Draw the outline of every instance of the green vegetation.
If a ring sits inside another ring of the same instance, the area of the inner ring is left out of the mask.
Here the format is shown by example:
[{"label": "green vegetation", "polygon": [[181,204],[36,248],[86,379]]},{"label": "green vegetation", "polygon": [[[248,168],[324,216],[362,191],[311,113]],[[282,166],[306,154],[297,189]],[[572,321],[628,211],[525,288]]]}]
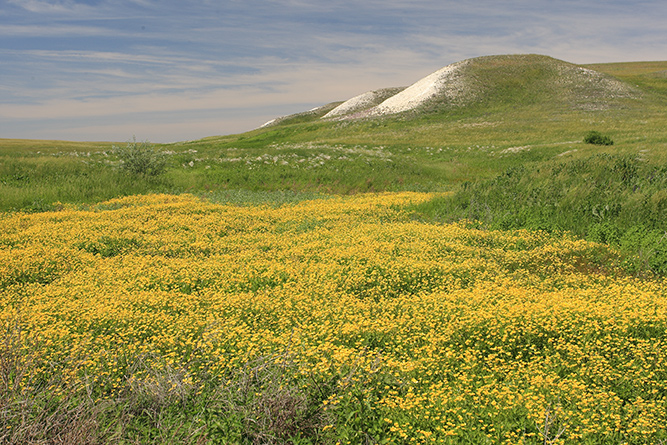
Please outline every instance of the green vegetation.
[{"label": "green vegetation", "polygon": [[634,273],[650,271],[659,274],[667,275],[667,165],[654,166],[636,156],[602,153],[580,158],[564,156],[556,160],[541,163],[533,168],[517,165],[492,179],[465,183],[452,197],[442,197],[415,207],[417,214],[432,220],[451,221],[466,219],[478,222],[490,229],[509,230],[523,228],[553,232],[569,231],[578,236],[619,247],[626,256],[624,267]]},{"label": "green vegetation", "polygon": [[596,131],[590,131],[584,138],[584,142],[587,143],[597,145],[613,145],[613,140],[609,137],[602,134]]},{"label": "green vegetation", "polygon": [[463,104],[432,103],[415,112],[381,118],[356,120],[321,120],[337,103],[277,120],[274,124],[244,134],[207,138],[196,141],[152,146],[134,141],[114,150],[111,143],[0,140],[0,211],[44,211],[66,204],[88,204],[119,196],[153,192],[202,194],[212,200],[240,203],[268,200],[277,204],[328,194],[346,194],[387,191],[429,191],[454,193],[415,210],[418,217],[446,221],[462,218],[478,219],[489,227],[568,230],[587,238],[615,245],[634,258],[632,267],[642,264],[656,272],[665,273],[664,258],[664,167],[667,162],[667,62],[591,65],[586,67],[615,76],[628,87],[608,86],[610,78],[579,79],[581,68],[541,56],[497,56],[478,59],[466,68],[475,98]]},{"label": "green vegetation", "polygon": [[153,176],[157,176],[163,173],[166,169],[166,161],[164,153],[158,151],[147,142],[143,142],[137,143],[134,137],[132,141],[128,141],[125,147],[121,146],[113,146],[113,150],[120,161],[120,168],[131,173],[136,175]]},{"label": "green vegetation", "polygon": [[[493,412],[493,423],[513,434],[493,439],[510,443],[574,443],[578,429],[592,429],[587,443],[649,443],[665,439],[664,426],[664,280],[667,264],[667,62],[586,65],[611,77],[600,77],[544,56],[498,56],[478,59],[466,68],[473,98],[463,104],[436,101],[410,113],[372,119],[321,120],[337,103],[283,118],[248,133],[171,144],[44,141],[0,139],[0,215],[13,222],[1,238],[0,292],[5,297],[0,357],[0,443],[335,443],[333,439],[361,443],[392,437],[397,444],[416,431],[437,430],[446,418],[462,425],[452,443],[481,443],[489,437],[474,429]],[[108,226],[83,223],[132,206],[112,198],[152,193],[191,194],[235,208],[183,210],[182,220],[163,220],[166,208],[180,208],[173,196],[127,199],[154,212],[135,218],[136,227],[109,217]],[[363,196],[347,198],[334,218],[317,214],[338,196],[387,191],[435,192],[412,204],[388,204],[385,210],[344,207]],[[122,340],[143,347],[151,335],[164,343],[157,352],[111,356],[122,329],[135,325],[116,316],[146,312],[146,328]],[[226,308],[233,297],[242,347],[220,339],[237,331],[204,317],[215,301]],[[334,374],[317,373],[303,365],[333,344],[352,353],[328,357],[345,363]],[[36,321],[72,336],[40,338],[18,323],[32,302]],[[59,234],[65,213],[72,240],[55,247],[39,223]],[[330,339],[312,314],[331,308]],[[309,324],[314,339],[307,354],[295,334]],[[182,331],[165,330],[157,316],[183,318]],[[415,360],[398,372],[385,372],[390,351],[400,352],[393,364]],[[31,348],[54,349],[55,338],[64,353],[47,357],[26,353]],[[191,339],[215,342],[218,361],[208,361],[205,344]],[[100,339],[94,373],[87,340]],[[282,343],[247,352],[277,332]],[[230,365],[231,353],[239,355],[234,370],[214,373],[212,366]],[[402,409],[378,410],[380,400],[400,400]],[[59,367],[86,377],[77,389]],[[32,221],[33,251],[26,252],[26,223]],[[334,281],[345,300],[331,309]],[[294,204],[313,205],[312,211],[294,217]],[[332,229],[348,243],[337,254]],[[63,278],[84,271],[77,288]],[[456,221],[457,236],[439,234]],[[33,370],[40,369],[28,387],[20,384]],[[230,258],[239,262],[225,274],[220,272]],[[187,320],[201,309],[200,326]],[[266,214],[285,211],[278,224]],[[217,224],[222,213],[238,222]],[[107,306],[100,304],[101,287],[108,293]],[[451,391],[435,401],[435,389]],[[84,345],[71,353],[72,338]],[[196,385],[187,370],[196,368]],[[53,298],[57,288],[63,304]]]}]

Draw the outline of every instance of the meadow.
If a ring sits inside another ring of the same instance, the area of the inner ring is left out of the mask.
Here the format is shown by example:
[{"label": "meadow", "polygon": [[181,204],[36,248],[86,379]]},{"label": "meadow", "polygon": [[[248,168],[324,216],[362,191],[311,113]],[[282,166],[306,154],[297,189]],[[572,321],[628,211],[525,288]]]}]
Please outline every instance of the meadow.
[{"label": "meadow", "polygon": [[[667,62],[590,65],[631,84],[640,94],[607,102],[595,96],[595,107],[572,107],[572,102],[598,94],[587,84],[574,85],[570,96],[543,86],[554,79],[549,60],[527,57],[519,63],[506,56],[476,67],[475,78],[488,87],[486,100],[460,108],[431,107],[410,115],[352,121],[325,121],[318,119],[337,104],[282,119],[279,124],[244,133],[148,147],[164,169],[151,174],[126,169],[129,161],[119,148],[136,142],[0,141],[0,443],[25,443],[421,444],[621,444],[667,443],[667,294],[665,290],[667,271]],[[583,142],[591,129],[611,138],[614,145],[594,145]]]},{"label": "meadow", "polygon": [[479,229],[474,223],[436,224],[413,221],[405,209],[433,196],[409,192],[307,200],[276,206],[214,204],[189,195],[149,195],[109,200],[84,209],[67,207],[55,212],[3,215],[0,241],[2,305],[0,315],[6,335],[2,361],[2,442],[31,443],[47,440],[72,443],[544,443],[657,443],[666,438],[667,355],[665,337],[667,302],[664,279],[637,279],[613,267],[618,253],[603,245],[537,231],[495,231]]}]

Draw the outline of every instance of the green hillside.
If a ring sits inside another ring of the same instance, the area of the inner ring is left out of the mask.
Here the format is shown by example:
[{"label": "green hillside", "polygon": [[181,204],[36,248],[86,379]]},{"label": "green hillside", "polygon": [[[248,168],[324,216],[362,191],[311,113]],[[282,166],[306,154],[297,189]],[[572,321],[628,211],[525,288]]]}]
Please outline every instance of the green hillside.
[{"label": "green hillside", "polygon": [[[453,102],[444,93],[408,112],[358,119],[322,118],[342,101],[284,118],[248,133],[156,146],[166,162],[166,173],[157,176],[133,175],[122,169],[110,143],[0,140],[0,210],[47,210],[63,203],[91,203],[118,196],[151,192],[203,194],[213,200],[240,202],[272,201],[278,203],[309,198],[315,195],[406,190],[453,193],[413,209],[416,218],[449,221],[465,218],[477,220],[487,227],[568,230],[577,235],[622,246],[627,252],[641,253],[641,260],[633,260],[631,267],[667,272],[664,234],[667,229],[667,180],[667,62],[600,64],[580,66],[541,55],[487,56],[466,61],[457,75],[466,92]],[[611,146],[584,144],[584,136],[593,129],[614,141]],[[369,106],[404,89],[381,89],[383,95]]]},{"label": "green hillside", "polygon": [[667,62],[618,63],[580,66],[539,55],[486,56],[450,65],[406,87],[384,88],[275,120],[251,132],[169,144],[142,142],[80,142],[0,139],[0,345],[0,443],[385,444],[569,443],[637,445],[667,443],[667,298]]},{"label": "green hillside", "polygon": [[595,64],[585,65],[585,67],[608,74],[641,88],[645,91],[664,96],[667,95],[667,62],[661,61],[655,61],[653,62],[608,63],[606,64]]}]

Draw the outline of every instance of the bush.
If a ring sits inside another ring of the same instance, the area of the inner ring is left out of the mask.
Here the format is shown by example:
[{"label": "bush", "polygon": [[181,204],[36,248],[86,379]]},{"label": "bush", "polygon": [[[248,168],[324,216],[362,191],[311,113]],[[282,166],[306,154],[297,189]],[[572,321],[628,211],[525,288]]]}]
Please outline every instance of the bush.
[{"label": "bush", "polygon": [[162,174],[166,169],[166,160],[164,154],[158,151],[147,141],[137,143],[135,137],[130,141],[128,141],[125,147],[121,147],[113,146],[113,150],[120,160],[122,169],[134,174],[149,176],[156,176]]},{"label": "bush", "polygon": [[613,140],[609,137],[602,134],[596,131],[590,131],[584,138],[584,142],[589,144],[600,145],[613,145]]}]

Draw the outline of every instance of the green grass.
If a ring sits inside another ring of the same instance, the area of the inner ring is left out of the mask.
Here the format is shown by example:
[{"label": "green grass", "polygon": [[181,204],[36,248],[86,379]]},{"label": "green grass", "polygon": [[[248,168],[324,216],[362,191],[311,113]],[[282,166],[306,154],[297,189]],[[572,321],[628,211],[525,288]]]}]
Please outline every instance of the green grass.
[{"label": "green grass", "polygon": [[[257,191],[290,190],[295,192],[348,193],[389,190],[453,190],[463,182],[490,179],[516,164],[528,165],[551,161],[563,152],[578,150],[573,156],[586,156],[591,152],[580,144],[590,130],[600,131],[615,141],[611,154],[635,154],[647,150],[643,155],[653,166],[665,162],[667,135],[664,124],[667,101],[667,78],[660,75],[666,63],[595,65],[624,80],[641,78],[643,82],[635,82],[644,93],[640,99],[614,99],[608,108],[588,111],[572,104],[576,95],[587,97],[598,91],[579,85],[566,95],[564,86],[555,86],[554,59],[526,55],[522,60],[510,57],[494,57],[470,67],[470,73],[484,93],[483,98],[462,107],[432,105],[419,112],[380,119],[349,121],[324,121],[320,119],[335,103],[315,111],[289,116],[277,124],[243,134],[208,138],[197,141],[157,146],[168,153],[169,170],[160,181],[120,177],[110,143],[70,143],[59,141],[32,141],[0,140],[0,210],[43,208],[51,202],[89,202],[118,195],[159,191],[172,193],[245,189]],[[64,172],[65,181],[53,181],[58,172]],[[519,152],[511,153],[517,147],[527,147]]]},{"label": "green grass", "polygon": [[667,96],[667,82],[664,81],[667,79],[667,62],[663,61],[656,61],[652,62],[640,62],[620,63],[594,64],[586,65],[586,67],[606,73],[637,86],[644,90],[658,95]]},{"label": "green grass", "polygon": [[[407,190],[451,192],[409,209],[415,219],[444,223],[464,219],[481,228],[511,230],[525,228],[558,234],[564,231],[615,247],[623,255],[599,260],[618,262],[629,274],[667,274],[667,62],[651,62],[585,65],[629,83],[643,93],[639,98],[613,100],[610,106],[591,109],[574,106],[577,96],[596,92],[582,86],[570,95],[549,84],[555,79],[550,59],[534,58],[532,64],[519,63],[516,58],[493,58],[471,69],[485,98],[466,106],[430,105],[414,113],[372,120],[323,121],[319,118],[338,103],[330,104],[317,111],[288,116],[274,125],[241,134],[155,146],[166,155],[167,172],[154,178],[123,172],[109,142],[79,142],[0,139],[0,211],[48,211],[69,204],[88,206],[118,196],[151,193],[195,193],[212,201],[247,205],[281,205],[328,195]],[[16,389],[24,398],[8,401],[0,415],[23,420],[21,436],[43,442],[56,436],[69,443],[91,443],[122,437],[133,442],[199,443],[202,424],[219,437],[235,438],[239,442],[262,441],[265,434],[288,434],[257,427],[277,413],[264,411],[268,403],[294,409],[303,433],[314,435],[313,426],[318,424],[316,408],[327,395],[304,393],[305,382],[289,380],[290,370],[266,360],[229,377],[239,385],[231,388],[214,388],[205,399],[157,386],[152,393],[137,391],[99,405],[84,394],[71,394],[66,405],[42,389],[59,381],[47,382],[34,393]],[[0,353],[7,383],[31,363],[16,347],[14,333],[8,332]],[[129,248],[115,239],[102,239],[81,249],[110,257]],[[582,142],[588,131],[598,131],[614,140],[614,146],[595,146]],[[258,378],[272,389],[272,400],[259,398]],[[351,388],[350,405],[357,400],[364,388]],[[317,382],[326,394],[332,382]],[[379,423],[361,416],[351,422]],[[168,376],[156,375],[157,381],[166,382]],[[117,135],[120,142],[130,135]],[[350,422],[351,431],[360,426]]]},{"label": "green grass", "polygon": [[[442,220],[474,217],[490,227],[565,229],[587,238],[620,245],[628,255],[638,255],[647,268],[665,274],[662,233],[665,229],[664,183],[657,180],[667,163],[667,62],[622,63],[586,65],[627,83],[632,97],[608,98],[598,83],[579,80],[571,74],[578,68],[545,56],[496,56],[477,59],[466,68],[476,98],[464,104],[432,103],[414,112],[376,119],[325,121],[320,118],[339,103],[282,118],[272,125],[242,134],[207,138],[202,140],[155,146],[166,155],[167,173],[154,178],[123,172],[109,143],[46,141],[0,140],[0,211],[40,211],[58,207],[61,203],[88,204],[118,196],[153,192],[176,193],[188,192],[236,203],[268,202],[274,204],[323,195],[406,190],[454,193],[414,210],[423,218]],[[589,131],[597,131],[614,140],[614,146],[596,146],[582,143]],[[637,175],[627,182],[614,173],[618,163],[626,163]]]},{"label": "green grass", "polygon": [[[57,151],[53,148],[45,153],[41,150],[34,151],[26,147],[21,154],[0,147],[0,210],[6,211],[11,210],[43,211],[58,207],[62,203],[90,203],[118,196],[162,191],[173,188],[168,178],[137,177],[111,167],[105,163],[106,157],[99,152]],[[13,140],[12,145],[17,146]]]},{"label": "green grass", "polygon": [[525,228],[555,232],[567,231],[590,240],[617,246],[627,257],[624,265],[627,270],[637,273],[650,271],[664,276],[667,272],[667,165],[659,166],[649,164],[638,156],[601,153],[584,158],[564,157],[530,168],[518,165],[489,180],[466,183],[453,196],[438,198],[414,208],[415,217],[441,221],[469,220],[478,222],[488,228],[506,230]]}]

